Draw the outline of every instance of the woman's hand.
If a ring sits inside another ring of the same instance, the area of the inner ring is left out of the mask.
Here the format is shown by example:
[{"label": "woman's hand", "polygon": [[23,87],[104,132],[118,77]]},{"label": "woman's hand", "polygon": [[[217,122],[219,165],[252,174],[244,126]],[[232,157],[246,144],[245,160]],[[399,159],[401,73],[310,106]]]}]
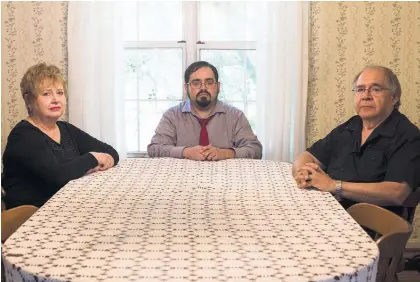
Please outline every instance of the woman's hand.
[{"label": "woman's hand", "polygon": [[89,170],[88,172],[88,174],[90,170],[92,172],[99,171],[103,171],[108,169],[114,166],[114,160],[112,156],[106,153],[90,152],[96,159],[98,162],[98,166],[93,169]]}]

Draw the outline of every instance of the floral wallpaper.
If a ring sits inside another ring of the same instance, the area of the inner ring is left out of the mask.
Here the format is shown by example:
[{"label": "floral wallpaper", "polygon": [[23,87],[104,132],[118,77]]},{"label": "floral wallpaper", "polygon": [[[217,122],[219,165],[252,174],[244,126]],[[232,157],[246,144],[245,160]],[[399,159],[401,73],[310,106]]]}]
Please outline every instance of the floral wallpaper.
[{"label": "floral wallpaper", "polygon": [[[308,101],[307,116],[307,145],[309,146],[330,132],[333,128],[349,119],[354,114],[353,105],[353,96],[351,91],[353,78],[365,65],[372,64],[384,65],[392,69],[398,75],[402,88],[402,94],[400,111],[406,115],[415,125],[420,126],[420,2],[311,2],[310,20],[309,67]],[[410,240],[415,240],[420,243],[420,212],[418,208],[414,223],[416,227]]]},{"label": "floral wallpaper", "polygon": [[[407,115],[412,122],[420,127],[420,2],[311,2],[309,56],[309,83],[307,128],[308,146],[324,136],[336,126],[354,115],[351,83],[355,74],[368,64],[381,64],[389,67],[397,73],[403,88],[401,112]],[[1,2],[2,54],[2,127],[1,148],[3,153],[9,132],[17,122],[26,117],[26,111],[19,87],[20,79],[28,67],[38,62],[43,61],[57,65],[67,77],[67,16],[68,2]],[[420,240],[420,216],[418,211],[415,221],[416,228],[411,239]]]},{"label": "floral wallpaper", "polygon": [[[1,98],[2,116],[1,149],[3,153],[7,140],[7,136],[16,123],[25,118],[27,114],[22,96],[20,90],[20,81],[27,68],[39,62],[44,61],[48,63],[57,65],[67,78],[67,12],[68,2],[1,2],[2,54],[2,94]],[[67,114],[62,118],[66,119]]]}]

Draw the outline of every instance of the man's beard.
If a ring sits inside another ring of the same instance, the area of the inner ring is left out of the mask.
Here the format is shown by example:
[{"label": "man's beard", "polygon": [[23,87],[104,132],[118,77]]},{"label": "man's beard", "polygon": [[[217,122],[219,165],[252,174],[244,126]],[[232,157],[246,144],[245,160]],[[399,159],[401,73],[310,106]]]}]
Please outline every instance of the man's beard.
[{"label": "man's beard", "polygon": [[[211,97],[210,93],[205,90],[203,90],[198,93],[196,97],[195,103],[199,108],[204,109],[208,107],[211,103]],[[188,90],[188,96],[190,99],[191,100],[190,92]],[[218,93],[217,93],[215,101],[216,100],[217,100]]]}]

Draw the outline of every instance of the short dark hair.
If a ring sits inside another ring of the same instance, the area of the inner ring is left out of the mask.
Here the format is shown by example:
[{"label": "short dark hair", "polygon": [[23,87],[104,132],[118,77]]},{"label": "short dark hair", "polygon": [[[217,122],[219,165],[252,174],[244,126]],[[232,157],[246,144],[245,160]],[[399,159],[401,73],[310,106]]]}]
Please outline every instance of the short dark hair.
[{"label": "short dark hair", "polygon": [[398,97],[398,101],[394,106],[394,108],[398,110],[401,104],[401,96],[402,92],[400,83],[396,74],[390,69],[386,67],[378,65],[371,65],[367,66],[360,72],[356,75],[353,81],[353,87],[356,87],[357,80],[358,80],[361,74],[365,71],[369,69],[374,69],[381,70],[384,72],[385,76],[390,84],[392,94],[394,97]]},{"label": "short dark hair", "polygon": [[210,67],[213,72],[216,82],[218,81],[219,76],[216,67],[209,63],[205,61],[199,61],[192,63],[186,70],[184,76],[185,83],[188,83],[191,75],[193,73],[199,69],[203,67]]}]

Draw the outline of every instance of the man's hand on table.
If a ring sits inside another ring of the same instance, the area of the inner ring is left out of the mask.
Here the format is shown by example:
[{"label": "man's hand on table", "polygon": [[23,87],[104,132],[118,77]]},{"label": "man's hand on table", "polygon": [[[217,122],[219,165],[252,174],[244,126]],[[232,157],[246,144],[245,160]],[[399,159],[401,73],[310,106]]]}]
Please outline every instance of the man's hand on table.
[{"label": "man's hand on table", "polygon": [[198,146],[184,148],[182,155],[183,155],[183,158],[188,159],[199,161],[201,161],[205,160],[205,157],[203,153],[203,146],[198,145]]},{"label": "man's hand on table", "polygon": [[183,156],[184,158],[193,160],[202,161],[206,160],[211,161],[215,161],[233,158],[235,157],[235,151],[232,149],[221,149],[210,145],[206,146],[197,146],[185,148],[183,151]]},{"label": "man's hand on table", "polygon": [[234,158],[236,154],[234,150],[232,149],[222,149],[215,147],[210,144],[210,145],[203,147],[204,151],[203,153],[206,159],[207,160],[211,161],[215,161],[227,159]]},{"label": "man's hand on table", "polygon": [[299,188],[307,188],[311,186],[308,182],[307,180],[309,179],[309,173],[308,171],[303,169],[303,167],[302,167],[298,169],[297,168],[294,178]]},{"label": "man's hand on table", "polygon": [[317,164],[313,163],[307,163],[297,170],[294,178],[299,188],[305,188],[314,187],[322,191],[329,192],[335,192],[336,186],[336,181],[330,178],[329,175],[324,172]]}]

